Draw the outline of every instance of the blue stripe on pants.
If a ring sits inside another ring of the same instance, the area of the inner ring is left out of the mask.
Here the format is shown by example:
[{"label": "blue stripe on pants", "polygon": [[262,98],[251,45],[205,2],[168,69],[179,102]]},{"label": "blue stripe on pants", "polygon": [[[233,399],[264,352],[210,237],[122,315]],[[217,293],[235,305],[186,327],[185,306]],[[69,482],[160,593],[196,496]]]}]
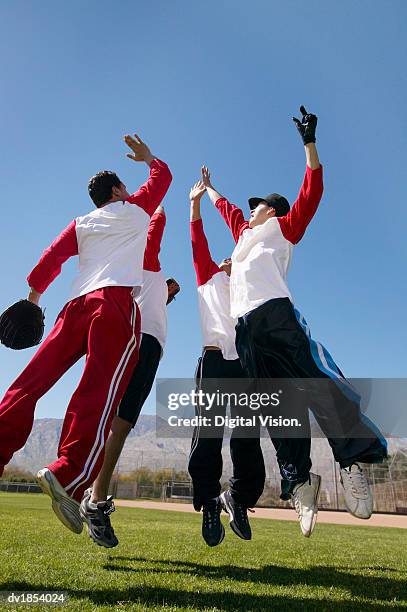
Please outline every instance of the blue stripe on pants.
[{"label": "blue stripe on pants", "polygon": [[[352,401],[360,405],[361,399],[360,395],[341,373],[329,352],[323,345],[312,338],[310,330],[304,316],[300,313],[298,309],[294,307],[294,311],[298,322],[309,340],[311,353],[314,360],[319,370],[333,380],[344,395]],[[383,446],[387,449],[387,442],[380,431],[367,416],[361,413],[361,420],[379,439]]]}]

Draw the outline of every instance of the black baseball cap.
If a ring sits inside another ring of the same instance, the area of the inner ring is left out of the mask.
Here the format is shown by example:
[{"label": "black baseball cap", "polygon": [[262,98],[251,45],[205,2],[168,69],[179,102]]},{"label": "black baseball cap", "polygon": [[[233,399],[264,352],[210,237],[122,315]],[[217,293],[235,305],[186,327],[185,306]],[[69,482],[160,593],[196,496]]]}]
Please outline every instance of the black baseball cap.
[{"label": "black baseball cap", "polygon": [[276,216],[278,217],[286,215],[290,211],[290,206],[286,198],[278,193],[273,193],[263,198],[257,197],[253,197],[248,200],[250,210],[255,209],[259,203],[264,202],[270,207],[274,208],[276,212]]}]

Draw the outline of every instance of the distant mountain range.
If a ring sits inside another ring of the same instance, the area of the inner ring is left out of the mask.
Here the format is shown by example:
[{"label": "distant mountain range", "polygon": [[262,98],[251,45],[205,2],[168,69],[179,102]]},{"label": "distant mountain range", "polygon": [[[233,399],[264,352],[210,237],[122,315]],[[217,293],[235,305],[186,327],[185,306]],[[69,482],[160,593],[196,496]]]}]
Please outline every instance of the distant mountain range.
[{"label": "distant mountain range", "polygon": [[[125,445],[119,464],[119,469],[121,473],[129,472],[143,466],[153,470],[164,468],[174,469],[178,471],[187,469],[188,459],[190,448],[190,440],[182,438],[156,438],[156,417],[152,415],[141,415],[136,426],[130,433]],[[57,452],[57,447],[63,421],[59,419],[46,419],[35,419],[31,435],[24,448],[14,455],[12,464],[34,473],[55,459]],[[312,452],[313,470],[332,479],[333,467],[332,454],[327,441],[323,438],[312,438]],[[264,437],[262,444],[267,473],[268,477],[279,479],[274,449],[269,439]],[[407,453],[407,439],[390,439],[389,444],[389,452],[393,455],[399,448]],[[231,462],[227,447],[229,442],[225,439],[224,448],[224,472],[227,477],[231,472]]]}]

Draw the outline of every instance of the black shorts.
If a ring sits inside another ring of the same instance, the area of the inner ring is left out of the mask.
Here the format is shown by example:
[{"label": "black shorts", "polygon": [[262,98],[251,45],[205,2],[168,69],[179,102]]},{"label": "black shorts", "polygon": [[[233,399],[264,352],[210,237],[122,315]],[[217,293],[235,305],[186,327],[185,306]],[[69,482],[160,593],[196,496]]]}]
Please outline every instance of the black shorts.
[{"label": "black shorts", "polygon": [[129,422],[134,427],[137,421],[143,406],[152,388],[161,357],[162,348],[159,342],[154,336],[144,333],[142,333],[139,355],[139,360],[135,368],[128,386],[116,413],[119,417]]}]

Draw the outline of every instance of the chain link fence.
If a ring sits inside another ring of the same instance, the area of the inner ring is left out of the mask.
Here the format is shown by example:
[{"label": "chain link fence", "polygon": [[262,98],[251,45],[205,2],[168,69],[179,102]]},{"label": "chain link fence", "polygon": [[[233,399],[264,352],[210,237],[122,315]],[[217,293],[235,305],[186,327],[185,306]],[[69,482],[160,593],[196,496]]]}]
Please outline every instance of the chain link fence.
[{"label": "chain link fence", "polygon": [[[155,499],[165,501],[180,501],[191,502],[193,493],[191,481],[187,472],[188,452],[182,449],[176,454],[161,449],[153,451],[144,451],[130,458],[124,457],[120,459],[113,477],[110,492],[117,499]],[[407,514],[407,454],[405,450],[397,450],[382,464],[365,466],[374,497],[374,512],[382,512]],[[322,476],[322,481],[319,508],[329,510],[345,510],[343,491],[340,481],[339,465],[333,459],[331,453],[323,453],[320,446],[312,456],[313,465],[312,470]],[[267,477],[263,493],[257,505],[265,507],[290,507],[290,503],[280,500],[280,476],[274,453],[271,448],[263,447],[267,469]],[[40,493],[41,489],[36,482],[14,482],[10,479],[0,481],[0,491],[11,492]],[[228,452],[224,447],[224,473],[221,485],[225,488],[232,473],[232,466]]]},{"label": "chain link fence", "polygon": [[0,480],[0,491],[12,493],[42,493],[40,486],[35,482],[20,482],[6,481]]},{"label": "chain link fence", "polygon": [[[186,473],[186,477],[181,479],[177,475],[176,470],[171,467],[165,467],[165,459],[161,456],[161,471],[165,472],[160,479],[159,469],[155,470],[149,469],[138,464],[137,469],[128,471],[119,465],[112,482],[111,492],[116,498],[135,499],[145,498],[150,499],[159,499],[165,501],[191,501],[193,493],[192,484]],[[380,465],[364,465],[374,496],[374,511],[407,514],[407,458],[404,452],[398,452]],[[319,508],[329,510],[345,510],[343,491],[340,479],[340,472],[338,464],[331,458],[327,464],[325,456],[323,465],[318,465],[318,460],[313,457],[313,470],[322,476],[322,481]],[[261,507],[290,507],[290,503],[280,500],[280,477],[277,464],[272,462],[268,462],[268,472],[263,493],[258,503]],[[226,488],[228,479],[231,474],[231,466],[226,460],[222,487]],[[147,482],[145,478],[154,478],[156,474],[157,479],[153,482]],[[143,460],[148,460],[148,456],[144,453]],[[140,472],[144,472],[143,478],[139,478]],[[181,463],[185,469],[185,462]]]}]

